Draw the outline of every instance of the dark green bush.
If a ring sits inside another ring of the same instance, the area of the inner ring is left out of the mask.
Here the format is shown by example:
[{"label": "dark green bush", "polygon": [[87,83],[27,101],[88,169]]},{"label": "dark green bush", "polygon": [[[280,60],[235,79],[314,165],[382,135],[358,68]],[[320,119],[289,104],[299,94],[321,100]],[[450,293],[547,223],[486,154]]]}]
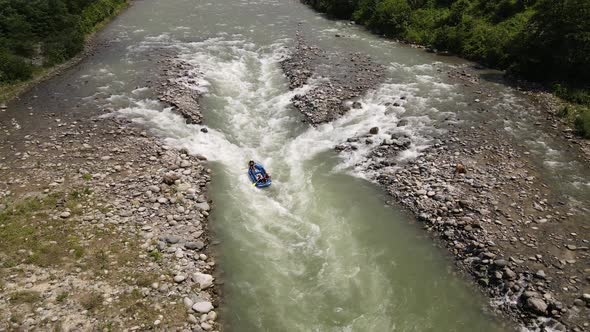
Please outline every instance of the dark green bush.
[{"label": "dark green bush", "polygon": [[551,82],[558,81],[580,84],[590,82],[590,1],[586,0],[306,0],[315,8],[337,17],[351,18],[377,32],[414,42],[432,45],[441,50],[449,50],[460,55],[500,69],[509,69],[513,72],[529,78]]},{"label": "dark green bush", "polygon": [[577,115],[577,116],[574,123],[576,130],[580,136],[587,138],[590,138],[590,109],[586,109],[582,111]]},{"label": "dark green bush", "polygon": [[32,65],[26,62],[23,58],[13,55],[8,52],[4,51],[5,52],[0,51],[0,82],[12,82],[29,79],[32,75],[33,69]]},{"label": "dark green bush", "polygon": [[0,68],[0,81],[4,82],[25,79],[31,76],[33,68],[30,64],[30,59],[37,57],[44,59],[45,65],[53,65],[70,59],[83,49],[85,35],[93,30],[95,26],[112,15],[128,1],[126,0],[0,0],[0,46],[2,54]]}]

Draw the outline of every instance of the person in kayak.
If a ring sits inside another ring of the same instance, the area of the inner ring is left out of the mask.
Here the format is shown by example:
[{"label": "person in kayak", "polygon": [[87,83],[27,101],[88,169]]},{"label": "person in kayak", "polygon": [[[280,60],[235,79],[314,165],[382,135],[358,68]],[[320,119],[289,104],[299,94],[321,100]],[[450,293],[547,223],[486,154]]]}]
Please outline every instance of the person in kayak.
[{"label": "person in kayak", "polygon": [[248,164],[249,164],[249,168],[248,172],[251,178],[255,178],[257,182],[261,182],[265,183],[270,177],[263,167],[259,164],[256,163],[252,160],[250,160]]}]

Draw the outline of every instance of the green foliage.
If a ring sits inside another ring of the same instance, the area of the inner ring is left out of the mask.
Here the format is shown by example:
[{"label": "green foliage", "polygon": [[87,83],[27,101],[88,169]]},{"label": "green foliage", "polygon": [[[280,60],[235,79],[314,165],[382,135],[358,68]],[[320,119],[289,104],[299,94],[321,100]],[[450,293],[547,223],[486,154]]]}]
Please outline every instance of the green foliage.
[{"label": "green foliage", "polygon": [[590,1],[586,0],[303,0],[315,8],[337,17],[350,18],[368,27],[378,33],[436,47],[441,50],[447,50],[498,69],[508,69],[529,78],[548,81],[565,81],[575,85],[583,85],[590,81]]},{"label": "green foliage", "polygon": [[584,0],[541,0],[535,9],[535,13],[531,19],[516,51],[519,57],[515,71],[535,79],[552,81],[561,80],[580,85],[590,83],[590,1]]},{"label": "green foliage", "polygon": [[26,62],[23,58],[12,54],[6,50],[0,50],[0,82],[12,82],[17,81],[23,79],[28,79],[32,76],[33,68],[31,64]]},{"label": "green foliage", "polygon": [[119,9],[126,4],[127,0],[0,0],[0,83],[10,83],[31,78],[34,67],[32,61],[34,57],[45,66],[49,66],[63,62],[73,57],[83,49],[85,35],[93,31],[96,25],[110,17]]},{"label": "green foliage", "polygon": [[590,138],[590,109],[586,108],[579,113],[575,119],[574,123],[576,130],[580,136],[587,138]]}]

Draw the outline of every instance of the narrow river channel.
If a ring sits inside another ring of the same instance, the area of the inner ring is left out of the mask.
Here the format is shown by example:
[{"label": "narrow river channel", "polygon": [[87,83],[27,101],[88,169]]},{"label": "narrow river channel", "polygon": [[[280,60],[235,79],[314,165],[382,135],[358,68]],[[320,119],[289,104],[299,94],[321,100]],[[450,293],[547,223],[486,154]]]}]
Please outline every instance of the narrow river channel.
[{"label": "narrow river channel", "polygon": [[[430,143],[432,135],[444,132],[444,123],[476,122],[481,115],[465,115],[474,96],[464,94],[462,85],[449,82],[443,69],[464,64],[461,60],[438,57],[376,37],[353,25],[324,18],[294,0],[266,0],[248,1],[226,0],[139,0],[98,36],[110,50],[83,62],[70,95],[84,107],[113,109],[165,139],[168,145],[208,157],[214,174],[211,190],[214,202],[212,225],[218,240],[218,279],[223,280],[222,320],[226,331],[501,331],[510,330],[481,311],[486,301],[454,273],[450,259],[440,252],[408,216],[385,204],[386,198],[359,168],[369,145],[343,157],[333,153],[333,146],[375,125],[385,131],[402,131],[412,137],[414,144],[401,158],[411,159]],[[303,33],[320,47],[347,52],[364,51],[386,67],[386,79],[379,87],[362,97],[364,107],[332,123],[313,128],[303,123],[300,114],[290,105],[290,98],[300,91],[290,91],[279,64],[291,48],[299,22]],[[158,101],[146,83],[159,73],[157,62],[163,53],[172,54],[193,65],[199,80],[189,87],[203,91],[202,107],[208,133],[200,132],[203,126],[189,125]],[[499,93],[486,101],[493,108],[513,108],[514,118],[485,113],[490,125],[527,129],[531,121],[517,113],[525,107],[509,88],[487,81]],[[264,191],[253,187],[246,176],[246,162],[251,158],[263,163],[273,176],[273,185]],[[531,136],[520,138],[548,162],[568,163],[559,153],[559,148]],[[396,113],[389,112],[381,105],[402,95],[408,100]],[[567,189],[587,191],[587,185],[571,177]],[[410,122],[405,128],[395,127],[401,116]],[[55,85],[64,89],[69,82],[57,80]],[[333,38],[336,31],[347,38]]]}]

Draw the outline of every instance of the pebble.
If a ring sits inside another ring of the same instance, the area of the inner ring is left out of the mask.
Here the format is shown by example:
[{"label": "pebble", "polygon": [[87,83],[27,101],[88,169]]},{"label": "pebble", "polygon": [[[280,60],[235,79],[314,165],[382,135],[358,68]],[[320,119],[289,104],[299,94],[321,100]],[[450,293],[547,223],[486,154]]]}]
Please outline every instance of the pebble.
[{"label": "pebble", "polygon": [[186,280],[186,276],[182,275],[177,275],[174,278],[174,280],[176,283],[180,283]]},{"label": "pebble", "polygon": [[546,277],[546,275],[544,271],[543,270],[539,270],[535,273],[535,277],[536,277],[540,279],[545,279]]},{"label": "pebble", "polygon": [[189,314],[187,319],[189,323],[193,324],[197,324],[198,322],[197,318],[192,314]]},{"label": "pebble", "polygon": [[183,300],[184,305],[189,309],[193,307],[194,301],[188,297],[184,297]]}]

